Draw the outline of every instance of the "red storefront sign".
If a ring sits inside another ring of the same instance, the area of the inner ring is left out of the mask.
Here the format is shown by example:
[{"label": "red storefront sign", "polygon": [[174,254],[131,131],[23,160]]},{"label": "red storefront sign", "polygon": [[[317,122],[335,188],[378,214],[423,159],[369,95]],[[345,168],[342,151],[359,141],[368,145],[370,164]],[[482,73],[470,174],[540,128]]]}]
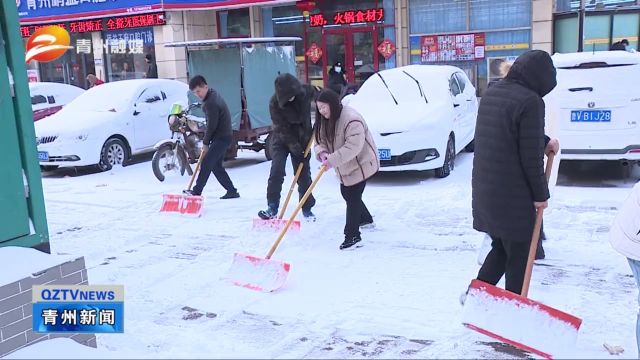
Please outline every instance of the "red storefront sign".
[{"label": "red storefront sign", "polygon": [[314,42],[310,46],[306,52],[306,55],[314,64],[318,62],[318,61],[322,56],[322,51],[320,47]]},{"label": "red storefront sign", "polygon": [[[376,22],[383,21],[385,13],[383,8],[373,8],[375,9],[342,11],[334,14],[332,18],[333,22],[332,25],[346,25],[358,23]],[[322,12],[318,14],[309,15],[309,25],[312,27],[331,25]]]},{"label": "red storefront sign", "polygon": [[393,42],[392,43],[389,39],[385,39],[378,45],[377,49],[382,56],[386,59],[388,59],[395,53],[396,49],[396,47]]},{"label": "red storefront sign", "polygon": [[20,29],[22,37],[29,37],[40,28],[50,25],[55,25],[63,27],[70,33],[82,33],[98,31],[117,30],[164,25],[165,21],[164,13],[154,13],[152,14],[146,14],[115,17],[110,17],[101,19],[77,21],[55,24],[21,26]]},{"label": "red storefront sign", "polygon": [[424,63],[446,61],[471,61],[485,58],[485,33],[474,33],[472,34],[433,35],[427,36],[422,36],[420,41],[421,47],[421,62]]}]

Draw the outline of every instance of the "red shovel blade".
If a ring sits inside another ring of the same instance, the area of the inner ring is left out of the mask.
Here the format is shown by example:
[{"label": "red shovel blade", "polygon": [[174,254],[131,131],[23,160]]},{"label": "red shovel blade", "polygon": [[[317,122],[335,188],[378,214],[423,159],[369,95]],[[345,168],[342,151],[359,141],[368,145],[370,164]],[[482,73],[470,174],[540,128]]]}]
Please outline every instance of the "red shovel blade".
[{"label": "red shovel blade", "polygon": [[[252,230],[269,231],[281,231],[286,225],[289,219],[270,219],[266,220],[259,218],[254,218],[253,223]],[[288,232],[300,232],[301,224],[299,220],[294,220],[289,227]]]},{"label": "red shovel blade", "polygon": [[569,314],[540,303],[478,280],[472,280],[464,304],[463,323],[466,327],[521,349],[549,359],[560,356],[570,356],[571,350],[575,345],[582,320]]},{"label": "red shovel blade", "polygon": [[203,197],[201,196],[171,194],[163,194],[163,203],[159,212],[172,213],[179,213],[185,215],[190,215],[198,217],[201,215],[203,204]]},{"label": "red shovel blade", "polygon": [[264,292],[271,292],[281,288],[286,281],[290,270],[290,264],[279,260],[267,259],[245,254],[236,253],[227,277],[234,285],[247,288],[252,290]]}]

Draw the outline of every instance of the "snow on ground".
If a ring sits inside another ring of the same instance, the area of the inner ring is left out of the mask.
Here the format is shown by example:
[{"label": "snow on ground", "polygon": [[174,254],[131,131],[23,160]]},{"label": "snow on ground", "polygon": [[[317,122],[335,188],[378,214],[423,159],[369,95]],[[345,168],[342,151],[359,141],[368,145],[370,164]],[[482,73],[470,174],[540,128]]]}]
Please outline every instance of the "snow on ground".
[{"label": "snow on ground", "polygon": [[[186,176],[159,183],[153,175],[149,161],[102,173],[77,174],[70,169],[47,173],[43,179],[53,254],[85,256],[90,284],[123,284],[125,288],[125,335],[98,335],[99,347],[121,357],[172,358],[301,358],[515,358],[531,356],[471,331],[461,325],[462,309],[457,299],[477,272],[476,251],[483,237],[472,229],[470,180],[473,154],[459,154],[455,171],[446,179],[435,179],[431,173],[381,173],[368,184],[364,198],[375,218],[377,230],[363,233],[363,247],[350,251],[337,250],[341,242],[345,208],[333,171],[324,176],[314,193],[318,201],[314,209],[319,221],[303,224],[300,235],[287,235],[273,258],[288,261],[292,267],[288,282],[280,292],[266,294],[236,287],[222,280],[236,252],[265,256],[277,234],[251,231],[252,220],[266,204],[265,193],[270,164],[258,153],[245,153],[227,166],[242,198],[224,201],[216,199],[224,192],[212,176],[205,190],[205,213],[198,219],[158,213],[163,192],[180,192],[189,180]],[[626,350],[621,358],[635,358],[635,324],[638,294],[625,259],[610,248],[607,238],[608,227],[633,183],[618,182],[611,187],[557,187],[551,210],[545,211],[546,259],[535,266],[530,297],[584,319],[575,357],[608,358],[602,342],[622,345]],[[286,191],[294,171],[289,169],[282,194]],[[561,174],[560,183],[572,183]],[[319,164],[313,162],[313,174]]]}]

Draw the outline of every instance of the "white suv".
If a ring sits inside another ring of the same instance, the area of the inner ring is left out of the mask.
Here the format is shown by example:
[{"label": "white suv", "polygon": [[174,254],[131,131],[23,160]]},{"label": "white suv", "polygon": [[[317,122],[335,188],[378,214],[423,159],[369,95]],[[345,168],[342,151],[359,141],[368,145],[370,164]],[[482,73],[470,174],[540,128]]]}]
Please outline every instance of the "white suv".
[{"label": "white suv", "polygon": [[554,54],[553,60],[557,70],[558,86],[547,96],[553,99],[554,108],[561,146],[561,159],[580,160],[640,160],[640,55],[621,51],[605,51],[562,54]]}]

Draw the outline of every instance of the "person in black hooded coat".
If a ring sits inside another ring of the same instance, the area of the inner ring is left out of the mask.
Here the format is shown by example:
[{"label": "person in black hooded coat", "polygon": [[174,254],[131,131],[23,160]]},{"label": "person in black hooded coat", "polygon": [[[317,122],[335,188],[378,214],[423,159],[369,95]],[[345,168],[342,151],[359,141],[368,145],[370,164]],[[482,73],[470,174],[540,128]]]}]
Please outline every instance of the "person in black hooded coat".
[{"label": "person in black hooded coat", "polygon": [[544,154],[557,153],[559,146],[557,140],[551,141],[544,133],[545,104],[542,98],[556,87],[556,70],[550,56],[545,51],[533,50],[525,53],[516,60],[506,77],[486,91],[479,106],[475,136],[475,149],[472,176],[473,229],[489,234],[492,240],[492,247],[477,276],[479,280],[495,285],[506,274],[506,290],[519,294],[522,288],[530,243],[535,221],[536,208],[545,208],[550,195],[544,169]]},{"label": "person in black hooded coat", "polygon": [[[310,156],[304,157],[304,152],[312,136],[311,113],[311,103],[314,99],[317,91],[313,86],[301,84],[297,78],[289,73],[285,73],[278,76],[275,80],[275,94],[271,97],[269,107],[271,118],[273,123],[272,138],[270,142],[272,159],[271,168],[267,189],[267,209],[259,211],[258,216],[263,219],[271,219],[276,217],[278,213],[282,187],[286,173],[285,169],[288,155],[291,155],[294,174],[300,163],[304,163],[303,170],[297,182],[300,200],[304,195],[312,182],[309,162]],[[311,195],[302,207],[302,211],[305,218],[314,218],[311,208],[315,205],[316,199]]]}]

